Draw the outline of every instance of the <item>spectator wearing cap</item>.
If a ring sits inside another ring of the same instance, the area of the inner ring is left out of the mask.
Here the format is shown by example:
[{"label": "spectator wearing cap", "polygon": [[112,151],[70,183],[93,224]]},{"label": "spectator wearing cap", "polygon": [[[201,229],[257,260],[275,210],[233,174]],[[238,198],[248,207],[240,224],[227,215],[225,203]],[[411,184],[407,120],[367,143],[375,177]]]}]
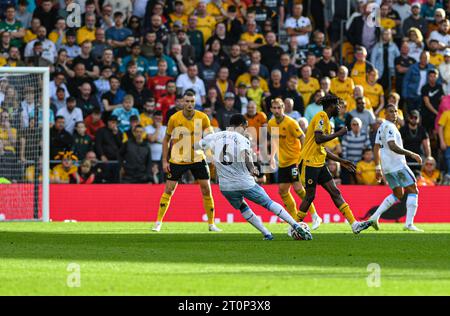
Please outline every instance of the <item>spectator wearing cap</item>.
[{"label": "spectator wearing cap", "polygon": [[141,56],[141,49],[140,44],[136,42],[132,44],[131,49],[131,54],[126,56],[121,60],[121,64],[119,70],[122,74],[126,72],[126,68],[128,64],[130,61],[134,61],[136,64],[139,72],[143,74],[147,71],[149,67],[149,63],[147,59],[145,57]]},{"label": "spectator wearing cap", "polygon": [[88,83],[84,83],[79,88],[80,92],[79,96],[77,99],[77,107],[81,109],[83,113],[83,117],[87,117],[96,108],[100,108],[100,104],[95,94],[95,91],[93,91],[92,86]]},{"label": "spectator wearing cap", "polygon": [[204,42],[205,42],[203,34],[200,30],[197,29],[198,21],[198,17],[194,15],[190,15],[192,16],[189,16],[188,21],[187,35],[189,38],[190,44],[194,47],[195,51],[195,60],[196,62],[200,61],[203,55],[204,51]]},{"label": "spectator wearing cap", "polygon": [[81,45],[85,40],[93,41],[95,40],[96,22],[96,15],[92,13],[90,13],[85,15],[85,25],[82,27],[78,29],[76,36],[78,45]]},{"label": "spectator wearing cap", "polygon": [[192,64],[188,66],[187,74],[182,74],[177,77],[176,84],[177,88],[181,94],[184,94],[186,90],[191,89],[195,92],[195,105],[200,108],[205,102],[206,90],[205,85],[203,80],[198,77],[198,68],[196,64]]},{"label": "spectator wearing cap", "polygon": [[415,28],[419,29],[423,35],[429,34],[428,33],[428,23],[424,17],[420,14],[421,8],[420,2],[416,2],[411,5],[411,15],[403,21],[403,34],[408,34],[409,30],[414,27]]},{"label": "spectator wearing cap", "polygon": [[163,116],[163,120],[165,120],[167,113],[169,109],[175,106],[176,94],[177,88],[175,80],[172,80],[167,82],[166,87],[166,94],[162,95],[162,97],[158,99],[157,105],[157,109],[162,111]]},{"label": "spectator wearing cap", "polygon": [[135,115],[135,116],[139,117],[139,113],[137,109],[133,107],[134,103],[134,99],[132,95],[126,95],[123,101],[122,106],[117,108],[112,112],[112,116],[113,116],[117,117],[118,123],[118,127],[121,133],[123,133],[129,129],[130,127],[130,120],[131,116]]},{"label": "spectator wearing cap", "polygon": [[177,66],[175,62],[172,58],[167,55],[162,52],[164,52],[164,48],[163,43],[159,42],[155,43],[154,57],[149,60],[148,74],[151,78],[152,77],[156,75],[158,71],[158,62],[160,59],[164,59],[167,63],[167,75],[171,77],[176,77],[178,74]]},{"label": "spectator wearing cap", "polygon": [[[41,43],[42,48],[42,52],[40,52],[40,57],[44,58],[52,63],[54,63],[56,59],[57,53],[56,46],[51,40],[47,39],[47,32],[45,26],[39,26],[37,34],[37,38],[28,43],[25,48],[24,55],[26,58],[29,57],[36,56],[35,47],[35,43]],[[34,50],[34,55],[33,53]]]},{"label": "spectator wearing cap", "polygon": [[197,29],[202,32],[204,44],[206,43],[206,42],[211,36],[214,30],[217,20],[212,16],[208,14],[206,1],[202,0],[200,0],[197,5],[195,12],[195,14],[197,17]]},{"label": "spectator wearing cap", "polygon": [[[400,130],[403,142],[403,148],[410,151],[415,150],[414,152],[417,153],[423,157],[428,157],[431,155],[430,140],[429,135],[426,130],[422,125],[420,121],[420,112],[417,110],[413,110],[407,117],[407,123]],[[420,170],[421,166],[415,164],[415,160],[408,157],[405,157],[412,170]]]},{"label": "spectator wearing cap", "polygon": [[437,68],[444,60],[443,54],[438,53],[439,43],[436,39],[432,39],[429,41],[429,45],[428,49],[430,54],[430,64],[431,64]]},{"label": "spectator wearing cap", "polygon": [[134,101],[134,105],[137,110],[142,111],[143,104],[144,104],[146,100],[153,96],[152,92],[145,86],[146,82],[145,81],[145,76],[138,74],[133,80],[133,84],[131,89],[129,90],[129,94],[133,95]]},{"label": "spectator wearing cap", "polygon": [[226,130],[226,129],[229,125],[230,120],[233,115],[241,112],[234,108],[235,104],[235,97],[234,93],[230,92],[226,92],[224,99],[224,108],[217,110],[216,115],[217,120],[219,124],[219,128],[222,130]]},{"label": "spectator wearing cap", "polygon": [[188,15],[184,13],[184,6],[183,1],[176,0],[174,4],[174,11],[168,15],[173,25],[176,22],[181,22],[181,27],[186,26],[187,26],[188,22]]},{"label": "spectator wearing cap", "polygon": [[118,118],[112,114],[108,119],[107,126],[100,128],[97,132],[95,136],[95,148],[96,154],[100,159],[103,163],[102,167],[103,171],[103,175],[105,182],[116,183],[119,181],[119,172],[120,168],[117,164],[110,161],[117,161],[119,158],[119,152],[122,145],[123,139],[123,135],[120,131],[117,126],[117,122]]},{"label": "spectator wearing cap", "polygon": [[86,129],[86,135],[90,136],[93,141],[95,141],[95,136],[97,131],[101,128],[105,127],[105,124],[101,118],[102,118],[102,114],[100,110],[101,109],[94,109],[92,113],[85,118],[84,121]]},{"label": "spectator wearing cap", "polygon": [[[140,122],[140,116],[134,115],[133,114],[130,118],[130,125],[129,129],[124,132],[123,135],[123,143],[125,143],[130,140],[136,140],[135,137],[134,132],[133,132],[136,126],[140,125],[141,126],[145,129]],[[146,135],[144,131],[144,140],[146,143]]]},{"label": "spectator wearing cap", "polygon": [[65,123],[64,127],[66,131],[73,135],[76,123],[80,121],[83,121],[83,116],[82,111],[80,108],[76,107],[77,103],[77,100],[73,97],[69,97],[66,101],[66,107],[60,109],[56,114],[57,118],[59,116],[64,118],[64,123]]},{"label": "spectator wearing cap", "polygon": [[113,47],[113,48],[117,48],[126,46],[125,40],[128,36],[133,35],[132,31],[128,28],[124,26],[124,15],[121,11],[117,11],[113,14],[115,26],[111,27],[107,29],[105,34],[107,43]]},{"label": "spectator wearing cap", "polygon": [[308,45],[309,41],[309,35],[312,31],[312,27],[311,22],[307,17],[302,16],[303,10],[303,4],[295,4],[293,8],[292,16],[286,20],[284,27],[285,26],[287,32],[290,37],[296,37],[297,47],[304,47]]},{"label": "spectator wearing cap", "polygon": [[[59,152],[69,150],[73,147],[73,138],[70,133],[66,131],[65,126],[65,118],[62,116],[55,116],[55,122],[54,126],[50,130],[50,157],[55,157]],[[3,111],[2,116],[4,112]]]},{"label": "spectator wearing cap", "polygon": [[438,114],[439,106],[444,95],[444,90],[442,84],[438,82],[439,76],[439,72],[436,68],[428,72],[427,76],[427,80],[426,84],[422,87],[421,91],[422,101],[423,102],[421,110],[422,116],[422,124],[425,128],[427,132],[431,132],[434,128],[435,119]]},{"label": "spectator wearing cap", "polygon": [[52,0],[42,0],[40,6],[36,8],[33,14],[33,17],[37,18],[40,20],[42,25],[46,28],[48,34],[51,32],[56,22],[56,18],[58,17],[58,11],[54,5]]},{"label": "spectator wearing cap", "polygon": [[408,71],[407,71],[403,80],[402,92],[406,102],[407,110],[409,112],[414,109],[420,109],[422,103],[421,92],[422,87],[426,84],[428,72],[433,69],[435,69],[435,67],[429,63],[429,54],[427,51],[423,51],[420,56],[420,60],[416,63],[409,67]]}]

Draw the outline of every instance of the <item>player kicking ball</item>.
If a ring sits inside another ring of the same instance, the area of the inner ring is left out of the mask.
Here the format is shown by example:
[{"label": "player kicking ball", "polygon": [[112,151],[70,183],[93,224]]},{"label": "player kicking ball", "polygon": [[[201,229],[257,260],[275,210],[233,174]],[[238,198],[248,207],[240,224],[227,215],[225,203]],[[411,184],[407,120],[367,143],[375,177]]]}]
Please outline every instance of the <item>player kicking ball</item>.
[{"label": "player kicking ball", "polygon": [[207,135],[195,146],[204,150],[211,149],[214,155],[214,162],[217,172],[221,192],[234,208],[240,211],[243,217],[252,225],[263,234],[265,240],[271,240],[274,238],[271,232],[264,226],[262,222],[250,208],[243,198],[245,198],[264,207],[289,224],[305,240],[311,240],[312,236],[310,232],[303,229],[285,209],[279,204],[271,200],[263,188],[258,185],[253,178],[259,174],[258,170],[254,165],[252,159],[252,153],[250,140],[245,137],[244,134],[248,124],[244,116],[240,114],[234,114],[230,120],[230,126],[227,131],[223,131],[218,133]]},{"label": "player kicking ball", "polygon": [[328,192],[334,203],[350,224],[352,229],[353,233],[357,234],[371,226],[371,221],[360,222],[356,221],[352,212],[349,206],[344,200],[332,177],[332,176],[325,163],[326,158],[339,162],[343,167],[352,172],[355,172],[355,165],[350,161],[341,158],[326,150],[324,144],[331,140],[347,133],[346,126],[335,133],[331,134],[331,129],[330,118],[337,116],[341,105],[341,99],[335,96],[326,96],[318,101],[323,107],[323,111],[318,112],[311,121],[307,129],[304,147],[302,151],[300,166],[301,178],[306,190],[306,195],[300,206],[300,212],[306,213],[313,202],[315,197],[317,184],[319,184]]},{"label": "player kicking ball", "polygon": [[398,115],[398,110],[394,105],[388,104],[385,108],[386,120],[382,123],[377,132],[374,148],[374,158],[376,166],[376,176],[378,181],[382,181],[383,173],[389,185],[394,193],[386,197],[375,213],[368,220],[372,220],[374,229],[379,230],[379,219],[381,215],[393,205],[401,200],[406,192],[407,195],[406,206],[407,207],[406,222],[403,230],[412,231],[423,232],[423,230],[416,227],[413,222],[418,206],[418,190],[415,176],[406,163],[405,155],[415,160],[420,164],[423,164],[420,155],[404,149],[401,135],[396,126]]}]

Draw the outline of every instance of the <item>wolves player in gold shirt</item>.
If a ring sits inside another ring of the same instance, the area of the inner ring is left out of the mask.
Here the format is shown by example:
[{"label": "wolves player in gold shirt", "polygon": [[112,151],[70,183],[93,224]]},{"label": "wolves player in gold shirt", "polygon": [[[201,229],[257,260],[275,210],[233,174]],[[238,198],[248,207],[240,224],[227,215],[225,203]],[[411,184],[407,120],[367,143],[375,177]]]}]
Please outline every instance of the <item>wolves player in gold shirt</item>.
[{"label": "wolves player in gold shirt", "polygon": [[[298,166],[300,159],[301,148],[305,138],[305,136],[298,123],[294,119],[284,114],[284,103],[282,99],[278,98],[272,100],[271,105],[271,110],[274,116],[269,120],[268,127],[268,132],[273,138],[277,138],[279,142],[271,142],[276,146],[272,149],[271,164],[274,168],[274,156],[278,153],[279,166],[278,173],[279,193],[288,211],[294,219],[299,220],[296,203],[290,191],[292,185],[296,193],[302,200],[305,196],[305,190],[300,182]],[[312,229],[317,229],[322,221],[316,212],[314,205],[312,203],[309,209],[313,220]]]},{"label": "wolves player in gold shirt", "polygon": [[[167,130],[163,142],[163,148],[162,161],[164,172],[168,173],[164,192],[161,197],[159,207],[157,219],[153,231],[159,232],[161,228],[163,219],[169,206],[171,198],[177,186],[178,182],[184,173],[190,170],[200,185],[203,198],[203,203],[208,219],[209,231],[222,231],[214,225],[214,203],[211,192],[209,167],[206,162],[204,153],[200,150],[194,150],[194,143],[200,141],[203,132],[212,132],[210,121],[207,115],[194,109],[195,103],[195,93],[191,90],[187,90],[183,96],[184,108],[171,116],[169,120]],[[169,147],[171,143],[170,159],[168,161]]]},{"label": "wolves player in gold shirt", "polygon": [[335,133],[331,134],[330,118],[337,116],[341,105],[341,100],[335,96],[325,96],[317,103],[323,106],[323,110],[316,114],[311,121],[307,129],[304,146],[301,155],[300,169],[301,179],[306,189],[306,195],[300,206],[300,219],[305,216],[315,197],[317,184],[320,184],[330,195],[334,203],[350,224],[353,232],[357,234],[366,229],[372,225],[372,221],[360,222],[356,221],[349,206],[344,200],[332,177],[332,176],[325,163],[326,158],[340,162],[341,166],[355,173],[355,165],[351,162],[341,158],[330,152],[325,149],[324,144],[333,139],[347,133],[346,126]]}]

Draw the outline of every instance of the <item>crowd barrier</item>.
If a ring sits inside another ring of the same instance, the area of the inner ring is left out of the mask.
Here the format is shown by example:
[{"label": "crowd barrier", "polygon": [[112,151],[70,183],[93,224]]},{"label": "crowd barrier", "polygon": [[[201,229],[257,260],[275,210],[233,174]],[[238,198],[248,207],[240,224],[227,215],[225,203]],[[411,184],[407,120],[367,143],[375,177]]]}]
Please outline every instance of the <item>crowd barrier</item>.
[{"label": "crowd barrier", "polygon": [[[60,185],[51,185],[51,194],[50,201],[51,207],[50,216],[53,221],[75,220],[80,221],[155,221],[157,214],[160,197],[164,189],[163,185]],[[179,185],[172,199],[165,221],[182,222],[206,222],[206,217],[203,207],[200,189],[198,185]],[[415,221],[435,223],[450,222],[450,187],[420,187],[419,206]],[[391,191],[385,186],[341,186],[340,189],[345,199],[351,207],[356,217],[360,219],[368,217]],[[221,194],[217,185],[212,186],[217,221],[229,223],[245,221],[238,211],[234,210]],[[325,222],[343,222],[346,221],[336,208],[328,195],[322,188],[318,188],[315,203],[317,209]],[[383,221],[404,221],[406,210],[404,203],[393,206],[385,215]],[[277,222],[277,218],[261,207],[250,202],[249,204],[257,215],[261,216],[264,222]],[[276,185],[267,185],[263,187],[274,200],[282,204]],[[300,199],[294,194],[293,194],[298,204]]]}]

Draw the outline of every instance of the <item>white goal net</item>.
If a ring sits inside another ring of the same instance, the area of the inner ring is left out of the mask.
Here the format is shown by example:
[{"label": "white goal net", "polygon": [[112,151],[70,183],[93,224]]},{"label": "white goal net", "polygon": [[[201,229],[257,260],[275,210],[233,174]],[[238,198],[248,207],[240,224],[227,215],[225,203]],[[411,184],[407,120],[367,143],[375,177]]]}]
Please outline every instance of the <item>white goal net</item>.
[{"label": "white goal net", "polygon": [[49,73],[48,68],[10,68],[0,67],[0,221],[7,220],[49,220],[49,116]]}]

